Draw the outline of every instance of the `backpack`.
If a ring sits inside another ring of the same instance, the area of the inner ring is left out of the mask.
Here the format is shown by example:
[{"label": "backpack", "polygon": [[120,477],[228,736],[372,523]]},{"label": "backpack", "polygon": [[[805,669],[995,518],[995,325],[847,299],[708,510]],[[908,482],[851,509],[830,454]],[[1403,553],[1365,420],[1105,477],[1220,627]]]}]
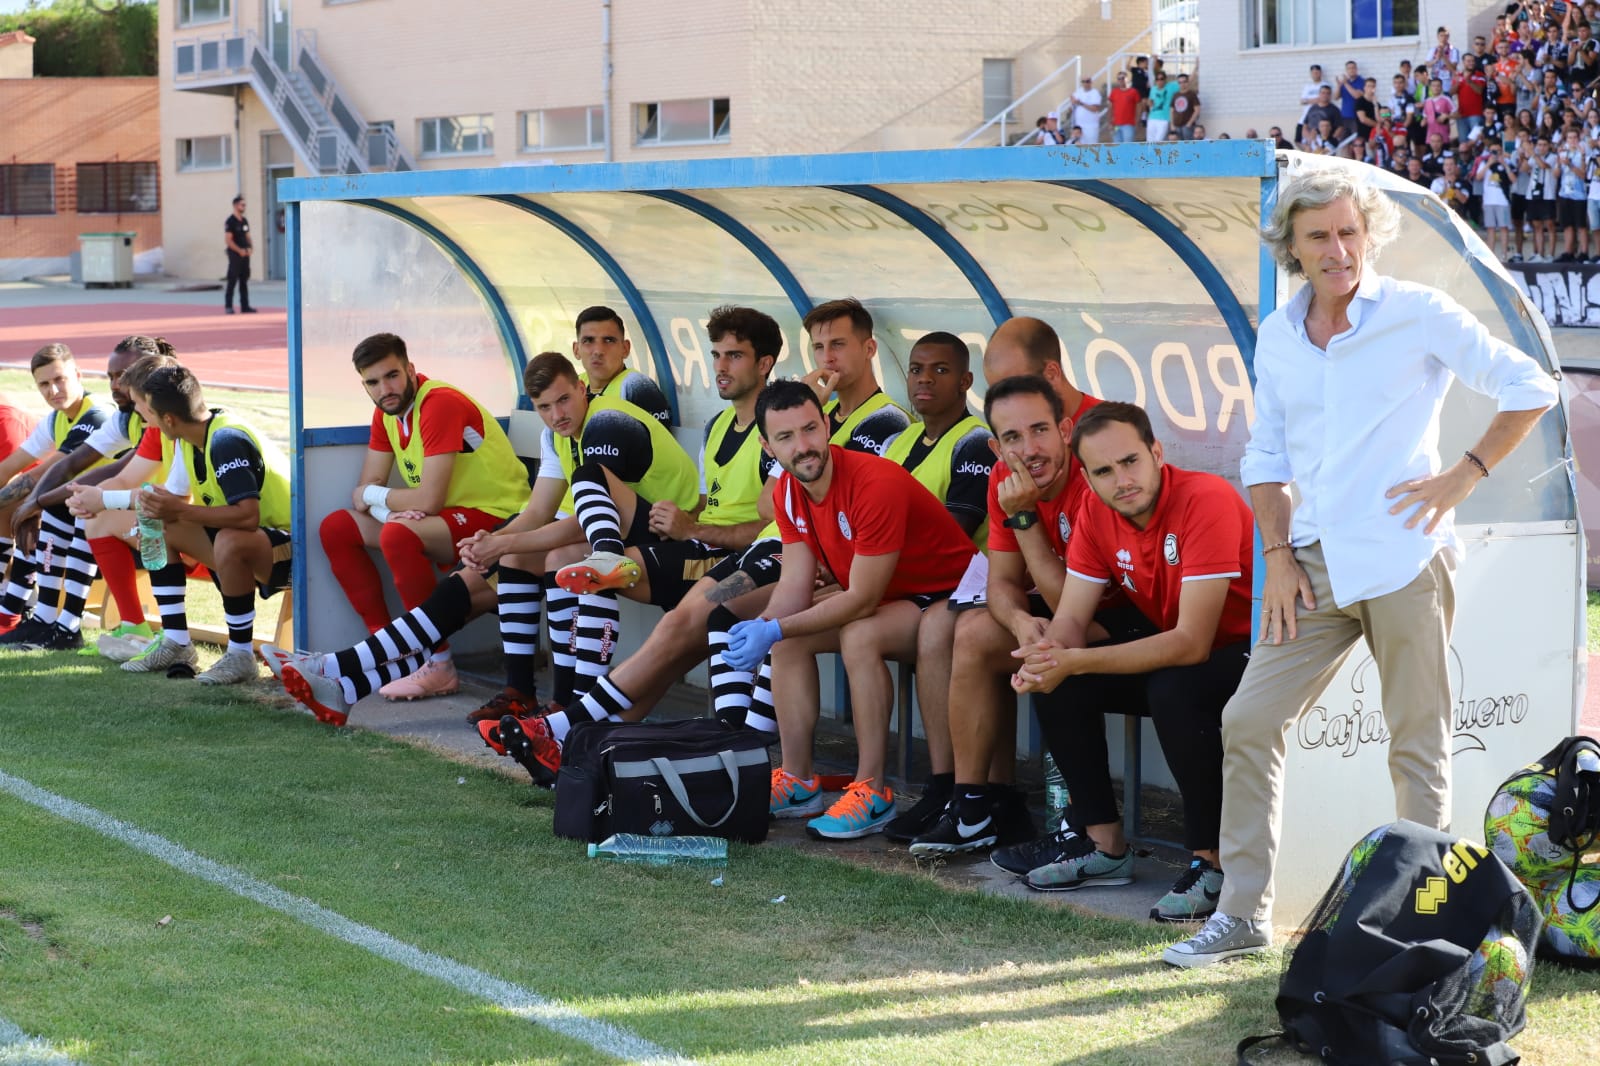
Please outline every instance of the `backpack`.
[{"label": "backpack", "polygon": [[565,741],[557,780],[553,832],[559,837],[599,842],[616,833],[651,835],[708,835],[757,844],[767,838],[771,769],[768,747],[777,741],[777,735],[708,718],[657,723],[584,722],[573,726]]},{"label": "backpack", "polygon": [[1276,1002],[1283,1033],[1245,1039],[1236,1047],[1240,1064],[1255,1045],[1274,1038],[1332,1064],[1414,1066],[1502,1066],[1520,1061],[1506,1041],[1525,1026],[1524,1003],[1541,922],[1539,908],[1526,889],[1493,853],[1474,843],[1405,820],[1369,833],[1350,850],[1340,872],[1312,916],[1305,936],[1287,960]]},{"label": "backpack", "polygon": [[1542,908],[1546,926],[1538,948],[1541,957],[1570,966],[1600,969],[1600,852],[1600,743],[1585,736],[1570,737],[1544,756],[1507,778],[1490,802],[1485,815],[1485,837],[1494,852],[1528,888]]}]

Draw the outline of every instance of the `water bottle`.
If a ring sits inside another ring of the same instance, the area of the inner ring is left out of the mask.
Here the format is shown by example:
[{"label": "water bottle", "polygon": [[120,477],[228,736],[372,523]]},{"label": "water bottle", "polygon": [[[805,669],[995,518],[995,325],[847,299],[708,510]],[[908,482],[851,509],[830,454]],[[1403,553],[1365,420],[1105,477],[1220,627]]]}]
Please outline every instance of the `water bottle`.
[{"label": "water bottle", "polygon": [[1069,792],[1061,772],[1051,754],[1047,750],[1043,757],[1046,806],[1046,832],[1052,832],[1067,825],[1070,799]]},{"label": "water bottle", "polygon": [[614,862],[658,866],[688,866],[725,867],[727,859],[727,841],[723,838],[699,836],[670,836],[660,837],[625,833],[613,835],[601,843],[588,845],[588,856]]},{"label": "water bottle", "polygon": [[[159,519],[145,516],[142,511],[137,511],[138,533],[140,556],[146,570],[152,573],[167,566],[168,556],[167,547],[164,535],[164,522]],[[142,490],[152,490],[152,485],[147,482],[142,485]]]}]

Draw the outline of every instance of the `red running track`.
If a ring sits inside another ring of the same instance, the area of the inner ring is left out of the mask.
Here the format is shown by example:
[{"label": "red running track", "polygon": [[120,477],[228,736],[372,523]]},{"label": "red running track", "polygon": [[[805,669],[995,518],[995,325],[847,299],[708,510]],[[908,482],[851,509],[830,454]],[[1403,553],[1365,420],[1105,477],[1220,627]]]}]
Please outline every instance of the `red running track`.
[{"label": "red running track", "polygon": [[51,306],[0,310],[0,365],[26,367],[34,351],[49,342],[67,343],[85,369],[102,370],[113,347],[126,336],[140,334],[165,337],[204,384],[285,391],[288,386],[286,311],[266,308],[255,314],[226,316],[219,307],[150,303],[121,303]]}]

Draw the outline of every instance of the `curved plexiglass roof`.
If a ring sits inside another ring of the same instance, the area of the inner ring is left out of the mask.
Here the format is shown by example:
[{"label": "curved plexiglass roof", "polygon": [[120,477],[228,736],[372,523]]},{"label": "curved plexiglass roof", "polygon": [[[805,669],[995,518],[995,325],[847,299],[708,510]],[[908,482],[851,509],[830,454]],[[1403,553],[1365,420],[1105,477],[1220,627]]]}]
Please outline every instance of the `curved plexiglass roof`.
[{"label": "curved plexiglass roof", "polygon": [[[806,308],[825,299],[854,295],[874,314],[884,388],[904,401],[904,357],[916,336],[944,329],[967,338],[977,357],[994,325],[1012,315],[1041,316],[1060,333],[1068,374],[1090,393],[1143,403],[1176,462],[1234,478],[1252,414],[1248,370],[1260,313],[1282,296],[1258,239],[1261,203],[1273,196],[1281,162],[1263,142],[1230,142],[981,150],[554,167],[538,166],[304,179],[280,183],[280,199],[297,203],[299,333],[292,339],[308,443],[342,441],[368,422],[371,406],[345,367],[355,341],[381,329],[400,333],[423,371],[460,385],[501,416],[518,405],[520,366],[541,350],[570,351],[573,317],[586,305],[605,302],[622,313],[633,348],[633,365],[669,387],[685,446],[698,447],[700,425],[721,407],[711,384],[703,322],[718,303],[748,303],[776,317],[787,339],[778,374],[802,373],[812,366],[799,322]],[[1548,331],[1478,240],[1425,191],[1368,167],[1360,168],[1405,207],[1402,235],[1377,263],[1379,270],[1445,288],[1503,337],[1554,367]],[[1553,418],[1462,508],[1465,521],[1528,521],[1574,517],[1562,419]],[[1492,413],[1493,403],[1457,388],[1447,405],[1444,450],[1468,446]],[[1340,163],[1287,154],[1285,172]]]}]

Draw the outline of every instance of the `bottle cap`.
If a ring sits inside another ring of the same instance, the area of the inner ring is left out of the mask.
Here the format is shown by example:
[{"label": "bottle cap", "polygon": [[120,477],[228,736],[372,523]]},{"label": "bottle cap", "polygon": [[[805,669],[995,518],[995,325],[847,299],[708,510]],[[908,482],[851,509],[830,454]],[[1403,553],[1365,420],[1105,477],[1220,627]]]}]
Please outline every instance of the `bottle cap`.
[{"label": "bottle cap", "polygon": [[591,843],[587,845],[587,853],[589,858],[593,858],[597,856],[598,850],[598,845]]}]

